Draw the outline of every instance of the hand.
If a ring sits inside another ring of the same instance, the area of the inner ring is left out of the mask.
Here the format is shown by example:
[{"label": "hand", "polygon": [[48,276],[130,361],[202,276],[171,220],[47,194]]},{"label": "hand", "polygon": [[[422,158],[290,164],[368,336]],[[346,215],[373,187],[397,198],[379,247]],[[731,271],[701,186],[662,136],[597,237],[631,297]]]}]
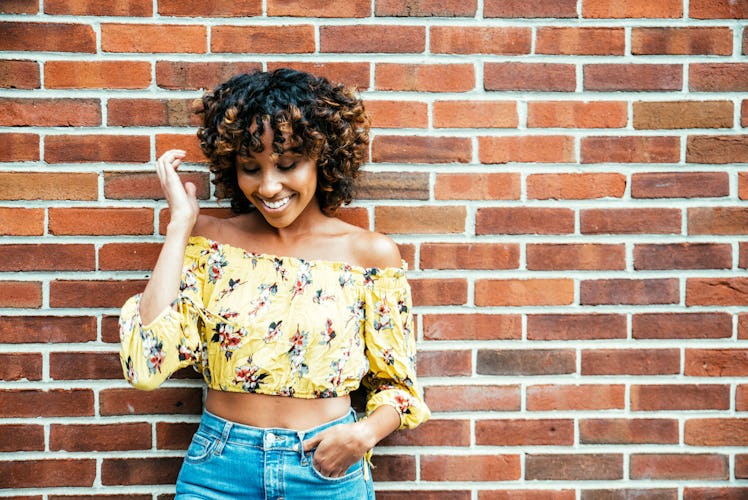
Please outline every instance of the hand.
[{"label": "hand", "polygon": [[375,438],[363,421],[350,424],[340,424],[326,429],[303,443],[304,452],[308,452],[316,448],[314,453],[312,466],[324,476],[334,478],[343,476],[352,464],[362,459],[365,453],[376,444]]},{"label": "hand", "polygon": [[197,219],[199,212],[199,206],[196,195],[197,187],[191,182],[187,182],[183,185],[176,171],[187,153],[182,150],[168,150],[157,161],[156,168],[162,188],[169,206],[171,218],[170,224],[179,224],[191,230]]}]

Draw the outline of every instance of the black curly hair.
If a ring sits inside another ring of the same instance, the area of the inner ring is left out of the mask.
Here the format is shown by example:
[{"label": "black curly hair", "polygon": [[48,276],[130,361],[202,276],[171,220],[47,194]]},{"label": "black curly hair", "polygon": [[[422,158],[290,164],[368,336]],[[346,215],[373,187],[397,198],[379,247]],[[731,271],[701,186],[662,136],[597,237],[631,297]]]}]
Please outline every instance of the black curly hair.
[{"label": "black curly hair", "polygon": [[[197,132],[201,148],[209,160],[218,199],[230,198],[233,213],[248,213],[254,208],[238,186],[235,157],[263,151],[261,139],[267,123],[273,129],[273,152],[280,154],[288,150],[316,159],[318,172],[316,197],[324,214],[333,215],[341,205],[350,203],[359,166],[365,160],[369,138],[369,121],[362,102],[351,89],[341,84],[332,85],[327,79],[291,69],[282,68],[271,72],[258,71],[250,74],[241,74],[233,77],[202,97],[202,108],[196,112],[203,115],[203,125]],[[249,131],[252,119],[258,125],[253,133]],[[283,131],[290,132],[290,137],[284,140]]]}]

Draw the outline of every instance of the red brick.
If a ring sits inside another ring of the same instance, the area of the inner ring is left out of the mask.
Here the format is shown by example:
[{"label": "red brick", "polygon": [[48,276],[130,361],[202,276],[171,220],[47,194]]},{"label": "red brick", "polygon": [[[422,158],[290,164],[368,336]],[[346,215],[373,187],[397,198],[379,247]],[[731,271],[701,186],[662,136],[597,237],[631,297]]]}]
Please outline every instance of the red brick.
[{"label": "red brick", "polygon": [[618,173],[573,173],[555,174],[550,173],[546,174],[532,174],[527,177],[527,198],[532,199],[584,199],[607,198],[622,198],[625,191],[626,185],[626,176]]},{"label": "red brick", "polygon": [[74,389],[70,390],[60,389],[53,389],[45,391],[30,389],[24,390],[0,390],[0,402],[3,408],[4,417],[31,418],[44,417],[81,416],[94,416],[93,402],[94,404],[93,393],[90,389]]},{"label": "red brick", "polygon": [[183,450],[187,449],[191,441],[193,434],[197,431],[199,424],[186,422],[156,422],[156,447],[160,450]]},{"label": "red brick", "polygon": [[5,316],[0,319],[0,340],[4,344],[37,343],[58,343],[91,342],[96,340],[97,327],[96,318],[87,316],[25,316]]},{"label": "red brick", "polygon": [[475,305],[480,306],[531,306],[564,305],[572,304],[574,299],[574,282],[570,279],[550,279],[535,278],[531,279],[480,279],[475,282]]},{"label": "red brick", "polygon": [[[743,100],[741,103],[741,126],[745,128],[746,127],[748,127],[748,100]],[[747,37],[748,36],[748,32],[746,32]]]},{"label": "red brick", "polygon": [[0,235],[16,235],[21,236],[42,235],[44,231],[44,209],[36,208],[30,208],[0,207]]},{"label": "red brick", "polygon": [[[744,454],[736,454],[735,459],[735,475],[736,479],[744,479],[748,477],[748,455]],[[748,493],[748,488],[743,492]]]},{"label": "red brick", "polygon": [[399,163],[466,163],[471,160],[472,150],[470,139],[461,137],[394,136],[378,135],[372,140],[372,161],[376,163],[388,162]]},{"label": "red brick", "polygon": [[476,0],[391,0],[380,0],[375,3],[375,16],[410,17],[473,17],[477,10]]},{"label": "red brick", "polygon": [[47,61],[44,66],[44,79],[46,88],[65,89],[97,88],[106,89],[145,89],[151,84],[151,63],[146,61],[120,61],[106,60],[104,61]]},{"label": "red brick", "polygon": [[725,500],[744,500],[748,495],[748,488],[738,487],[734,488],[730,487],[686,487],[684,490],[683,500],[710,500],[714,499]]},{"label": "red brick", "polygon": [[686,283],[686,304],[690,306],[697,305],[721,305],[725,306],[730,305],[740,306],[745,305],[748,298],[748,279],[744,278],[689,278]]},{"label": "red brick", "polygon": [[223,25],[212,27],[210,48],[211,52],[220,53],[246,53],[250,54],[275,53],[310,53],[315,50],[314,33],[314,27],[310,25],[276,26],[230,26]]},{"label": "red brick", "polygon": [[[744,339],[748,338],[748,314],[740,313],[742,314],[738,314],[738,339]],[[729,335],[724,335],[727,336]]]},{"label": "red brick", "polygon": [[479,159],[481,163],[492,164],[516,162],[564,163],[575,162],[574,138],[570,136],[522,136],[492,137],[479,137]]},{"label": "red brick", "polygon": [[93,380],[110,379],[119,380],[123,376],[118,353],[109,353],[99,351],[95,352],[53,352],[49,354],[49,364],[50,378],[57,380]]},{"label": "red brick", "polygon": [[744,446],[748,445],[748,419],[744,418],[700,418],[686,420],[684,432],[684,440],[685,444],[693,446]]},{"label": "red brick", "polygon": [[527,270],[561,270],[565,269],[582,270],[601,270],[610,269],[621,270],[625,269],[625,245],[613,244],[598,244],[589,243],[585,244],[528,244],[526,248]]},{"label": "red brick", "polygon": [[409,489],[406,491],[377,491],[377,499],[380,500],[471,500],[472,496],[470,491],[458,490],[438,490],[416,491]]},{"label": "red brick", "polygon": [[583,419],[579,421],[580,443],[587,444],[679,444],[679,432],[678,421],[674,419],[650,419],[596,418],[594,419]]},{"label": "red brick", "polygon": [[470,376],[472,373],[472,353],[468,350],[446,350],[442,351],[422,350],[418,353],[418,374],[420,377],[437,376]]},{"label": "red brick", "polygon": [[689,17],[696,19],[743,19],[748,18],[748,6],[742,2],[737,2],[730,0],[689,0]]},{"label": "red brick", "polygon": [[696,207],[688,209],[688,234],[696,235],[699,234],[732,234],[743,235],[748,224],[748,209],[736,206],[730,207]]},{"label": "red brick", "polygon": [[437,101],[433,103],[433,120],[435,128],[516,128],[518,124],[517,108],[516,103],[507,101],[483,101]]},{"label": "red brick", "polygon": [[461,305],[467,303],[467,283],[465,279],[459,278],[443,278],[439,279],[412,279],[410,282],[413,292],[413,301],[417,306],[440,305]]},{"label": "red brick", "polygon": [[738,198],[742,200],[748,199],[748,172],[738,172]]},{"label": "red brick", "polygon": [[[149,172],[137,172],[125,171],[123,172],[105,172],[104,177],[104,193],[106,198],[111,199],[165,199],[157,174]],[[210,184],[208,172],[180,172],[179,178],[184,182],[192,182],[197,188],[197,199],[208,199],[210,195]]]},{"label": "red brick", "polygon": [[65,270],[80,271],[90,271],[95,269],[95,249],[93,245],[85,244],[9,244],[0,246],[0,254],[4,255],[0,263],[0,271],[61,271]]},{"label": "red brick", "polygon": [[141,234],[153,234],[153,213],[151,209],[143,208],[119,208],[90,207],[86,208],[49,208],[49,230],[51,234],[60,235],[108,235]]},{"label": "red brick", "polygon": [[473,64],[411,64],[389,63],[378,63],[375,67],[375,89],[380,90],[430,92],[466,92],[474,89],[476,84]]},{"label": "red brick", "polygon": [[37,2],[33,0],[6,0],[0,7],[0,13],[9,14],[35,14],[39,12],[39,6]]},{"label": "red brick", "polygon": [[98,175],[94,173],[82,173],[18,172],[0,172],[0,200],[34,200],[38,199],[55,200],[96,200],[98,196]]},{"label": "red brick", "polygon": [[640,348],[636,349],[582,349],[581,375],[671,375],[680,373],[680,349],[645,349]]},{"label": "red brick", "polygon": [[430,234],[463,233],[465,229],[466,211],[465,206],[421,206],[417,207],[393,206],[376,206],[375,211],[375,227],[377,231],[393,234],[409,233]]},{"label": "red brick", "polygon": [[723,455],[711,454],[632,454],[630,460],[630,475],[632,479],[688,480],[724,480],[728,479],[729,470],[728,457]]},{"label": "red brick", "polygon": [[99,251],[99,270],[152,270],[154,267],[161,248],[161,243],[110,243],[102,245]]},{"label": "red brick", "polygon": [[722,197],[729,196],[729,175],[725,172],[643,172],[632,174],[631,183],[631,198],[684,198],[707,197]]},{"label": "red brick", "polygon": [[169,89],[211,89],[235,75],[241,73],[247,73],[261,69],[261,64],[253,62],[198,62],[176,61],[156,61],[156,82],[158,87]]},{"label": "red brick", "polygon": [[679,283],[677,279],[664,278],[660,279],[599,279],[583,280],[580,284],[580,305],[611,305],[624,304],[637,305],[660,304],[676,304],[679,300]]},{"label": "red brick", "polygon": [[652,2],[644,0],[626,0],[622,2],[617,0],[586,0],[583,5],[582,10],[582,17],[587,18],[679,18],[683,16],[683,6],[681,0],[663,0],[659,2]]},{"label": "red brick", "polygon": [[516,455],[472,455],[468,456],[436,455],[422,455],[421,460],[421,480],[428,481],[502,481],[520,479],[521,475],[520,457]]},{"label": "red brick", "polygon": [[[37,381],[42,379],[42,355],[39,353],[33,353],[14,352],[10,353],[0,353],[0,380],[6,381],[17,380]],[[2,432],[2,426],[0,426],[0,451],[3,451]]]},{"label": "red brick", "polygon": [[50,459],[19,460],[6,460],[0,461],[0,488],[44,488],[67,487],[93,487],[96,476],[96,459]]},{"label": "red brick", "polygon": [[[267,16],[315,17],[326,18],[332,17],[349,18],[354,18],[369,17],[371,13],[371,3],[365,0],[338,0],[323,2],[319,2],[315,0],[303,0],[299,1],[283,0],[269,0],[267,4]],[[261,2],[255,2],[259,7]]]},{"label": "red brick", "polygon": [[684,372],[686,376],[709,377],[743,377],[748,375],[748,365],[745,361],[748,356],[748,349],[686,349],[685,360],[685,368]]},{"label": "red brick", "polygon": [[631,53],[637,55],[659,54],[676,55],[719,55],[728,56],[732,54],[732,44],[733,34],[731,29],[726,27],[694,27],[678,28],[672,27],[668,28],[660,27],[655,28],[641,27],[632,29]]},{"label": "red brick", "polygon": [[108,99],[108,125],[121,126],[196,126],[201,124],[198,116],[192,113],[193,100],[189,99]]},{"label": "red brick", "polygon": [[414,456],[404,455],[385,455],[381,456],[376,456],[372,457],[372,477],[374,481],[414,481],[416,478],[416,461]]},{"label": "red brick", "polygon": [[48,127],[85,126],[96,126],[101,124],[101,116],[99,99],[57,99],[13,98],[0,98],[0,105],[5,110],[0,119],[0,125],[7,126],[41,126]]},{"label": "red brick", "polygon": [[107,308],[120,307],[130,297],[144,288],[145,282],[138,280],[127,281],[115,280],[94,280],[90,281],[78,280],[55,280],[50,283],[50,306],[54,308],[59,307],[84,307],[93,308],[100,307]]},{"label": "red brick", "polygon": [[544,489],[528,490],[506,489],[508,490],[480,490],[478,493],[478,500],[576,500],[576,494],[574,490],[548,490]]},{"label": "red brick", "polygon": [[0,31],[4,34],[0,41],[0,50],[5,51],[71,52],[96,53],[96,36],[93,29],[90,25],[82,24],[18,22],[0,22]]},{"label": "red brick", "polygon": [[372,127],[377,128],[428,128],[428,104],[419,102],[388,100],[389,101],[370,100],[365,103],[366,109],[370,117]]},{"label": "red brick", "polygon": [[527,103],[527,126],[535,128],[621,128],[627,125],[627,103],[619,101],[599,101],[595,102],[567,101],[535,101]]},{"label": "red brick", "polygon": [[728,101],[672,101],[668,102],[633,102],[633,119],[634,127],[638,129],[672,129],[695,128],[731,128],[733,124],[733,104]]},{"label": "red brick", "polygon": [[707,312],[703,313],[651,313],[633,314],[632,319],[632,335],[634,339],[689,339],[712,338],[729,338],[732,334],[732,316],[728,313],[716,312],[712,313]]},{"label": "red brick", "polygon": [[680,138],[671,136],[598,136],[596,137],[586,137],[581,139],[581,163],[677,163],[680,159]]},{"label": "red brick", "polygon": [[278,62],[267,62],[267,70],[272,71],[278,68],[289,68],[310,73],[317,76],[326,78],[333,83],[338,82],[343,83],[347,86],[351,86],[360,90],[365,90],[369,88],[370,80],[370,63],[360,61],[346,62],[301,62],[287,61],[283,60]]},{"label": "red brick", "polygon": [[623,478],[623,455],[617,454],[527,454],[525,465],[525,478],[531,480],[564,480],[568,481],[599,480],[615,480]]},{"label": "red brick", "polygon": [[687,142],[686,161],[692,163],[715,163],[720,164],[748,162],[748,135],[725,135],[723,136],[689,136]]},{"label": "red brick", "polygon": [[716,92],[738,92],[748,90],[748,63],[693,63],[689,65],[689,90],[693,91]]},{"label": "red brick", "polygon": [[428,200],[430,196],[430,188],[429,177],[426,172],[413,173],[393,172],[377,172],[365,171],[360,173],[356,180],[354,199],[358,200],[407,199]]},{"label": "red brick", "polygon": [[456,385],[448,386],[429,386],[424,389],[425,400],[432,411],[440,412],[459,411],[515,411],[520,409],[520,391],[518,386]]},{"label": "red brick", "polygon": [[425,269],[516,269],[519,265],[519,246],[515,244],[469,243],[423,243],[421,247],[421,257],[420,268]]},{"label": "red brick", "polygon": [[169,149],[181,149],[185,151],[185,156],[184,161],[191,163],[207,163],[207,159],[199,146],[199,142],[194,134],[172,134],[162,133],[156,135],[156,157],[159,157]]},{"label": "red brick", "polygon": [[136,389],[104,389],[100,391],[100,414],[104,416],[123,415],[174,414],[200,414],[202,407],[202,390],[198,388],[161,388],[157,391],[144,392]]},{"label": "red brick", "polygon": [[575,66],[571,64],[555,63],[538,63],[504,62],[498,63],[486,62],[484,66],[484,90],[532,91],[573,92],[576,88],[576,73]]},{"label": "red brick", "polygon": [[101,467],[101,481],[103,485],[151,485],[156,484],[171,485],[175,483],[183,461],[182,457],[156,457],[154,458],[104,458]]},{"label": "red brick", "polygon": [[204,2],[196,0],[159,0],[158,5],[158,13],[164,16],[205,17],[247,17],[258,16],[262,14],[262,2],[255,0],[214,0],[210,2]]},{"label": "red brick", "polygon": [[128,423],[100,424],[51,424],[50,429],[50,450],[55,451],[82,452],[101,451],[145,450],[151,448],[151,424],[146,422],[132,422]]},{"label": "red brick", "polygon": [[[453,419],[443,420],[433,418],[414,429],[408,429],[393,433],[384,439],[381,444],[385,446],[469,446],[471,437],[470,424],[468,420]],[[515,387],[517,396],[519,398],[519,390]]]},{"label": "red brick", "polygon": [[4,162],[25,161],[35,161],[40,159],[39,135],[33,134],[5,133],[0,133],[0,161]]},{"label": "red brick", "polygon": [[532,41],[532,33],[530,28],[520,27],[487,27],[445,26],[430,26],[430,52],[437,54],[482,54],[509,55],[530,54]]},{"label": "red brick", "polygon": [[522,375],[526,376],[547,375],[557,375],[574,373],[576,369],[576,356],[574,351],[569,349],[478,349],[476,372],[483,375],[502,375],[513,376]]},{"label": "red brick", "polygon": [[489,18],[497,17],[516,18],[568,18],[577,17],[577,4],[576,0],[557,0],[553,2],[549,2],[545,0],[484,0],[484,17]]},{"label": "red brick", "polygon": [[205,26],[191,25],[149,25],[115,24],[103,23],[101,29],[102,51],[107,52],[142,53],[205,53],[207,48],[207,31]]},{"label": "red brick", "polygon": [[625,339],[627,335],[626,330],[626,317],[622,315],[606,314],[529,314],[527,318],[527,340],[581,340],[604,339]]},{"label": "red brick", "polygon": [[45,160],[50,163],[85,162],[147,162],[150,158],[150,142],[147,136],[93,135],[57,135],[45,137]]},{"label": "red brick", "polygon": [[521,319],[519,315],[469,314],[428,314],[422,316],[424,340],[491,340],[510,339],[519,340],[521,336]]},{"label": "red brick", "polygon": [[581,232],[585,234],[674,234],[681,232],[681,213],[680,209],[656,208],[623,208],[619,209],[583,209],[580,214]]},{"label": "red brick", "polygon": [[319,49],[321,53],[421,53],[425,51],[426,36],[425,27],[419,26],[385,25],[358,25],[340,25],[320,26],[319,31]]},{"label": "red brick", "polygon": [[516,200],[520,198],[521,192],[521,176],[517,173],[437,173],[434,188],[434,195],[437,200],[498,200],[509,199]]},{"label": "red brick", "polygon": [[536,33],[536,39],[535,54],[590,55],[624,55],[625,43],[625,33],[623,28],[587,28],[565,27],[539,27]]},{"label": "red brick", "polygon": [[572,446],[574,442],[574,419],[507,419],[505,420],[477,420],[475,432],[476,445],[503,446],[534,446],[543,445]]},{"label": "red brick", "polygon": [[19,424],[4,424],[0,426],[0,452],[30,451],[44,451],[44,427],[41,425]]},{"label": "red brick", "polygon": [[98,2],[86,0],[45,0],[44,5],[44,13],[54,15],[95,16],[112,16],[145,17],[151,16],[153,12],[153,5],[151,1],[147,0],[129,0],[126,2]]},{"label": "red brick", "polygon": [[659,411],[678,410],[682,411],[697,410],[729,410],[730,401],[729,386],[723,385],[691,384],[666,384],[661,385],[631,385],[631,411]]},{"label": "red brick", "polygon": [[535,385],[527,387],[527,411],[603,410],[623,409],[625,405],[625,387],[621,385],[606,384],[602,385]]},{"label": "red brick", "polygon": [[27,89],[36,89],[40,88],[40,68],[39,63],[35,61],[15,60],[4,60],[0,62],[0,88]]},{"label": "red brick", "polygon": [[732,249],[730,244],[691,243],[674,243],[672,244],[648,244],[634,245],[634,266],[635,270],[652,269],[723,269],[732,267]]},{"label": "red brick", "polygon": [[681,90],[683,86],[683,75],[682,66],[678,64],[585,64],[583,69],[584,89],[595,91],[670,91]]},{"label": "red brick", "polygon": [[42,304],[42,291],[40,282],[24,281],[0,281],[0,286],[2,286],[4,292],[0,297],[0,307],[21,308],[39,308]]},{"label": "red brick", "polygon": [[487,207],[478,209],[476,215],[476,234],[480,235],[489,234],[568,234],[574,232],[574,214],[572,209],[544,207]]}]

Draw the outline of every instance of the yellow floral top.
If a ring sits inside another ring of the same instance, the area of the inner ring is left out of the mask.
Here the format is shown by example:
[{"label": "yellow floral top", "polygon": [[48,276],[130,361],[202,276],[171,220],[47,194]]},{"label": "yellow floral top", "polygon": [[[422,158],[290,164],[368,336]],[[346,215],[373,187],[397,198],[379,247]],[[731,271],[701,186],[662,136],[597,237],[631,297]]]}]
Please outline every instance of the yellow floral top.
[{"label": "yellow floral top", "polygon": [[368,390],[367,415],[382,405],[392,405],[401,416],[401,428],[411,428],[428,419],[430,412],[420,396],[416,380],[415,345],[410,289],[405,276],[405,268],[364,268],[341,263],[253,253],[201,237],[191,237],[188,243],[179,296],[149,325],[143,325],[139,315],[140,293],[132,297],[123,305],[119,321],[121,342],[120,357],[126,379],[135,387],[148,390],[156,388],[179,368],[192,365],[200,372],[211,389],[305,398],[335,397],[347,394],[363,383]]}]

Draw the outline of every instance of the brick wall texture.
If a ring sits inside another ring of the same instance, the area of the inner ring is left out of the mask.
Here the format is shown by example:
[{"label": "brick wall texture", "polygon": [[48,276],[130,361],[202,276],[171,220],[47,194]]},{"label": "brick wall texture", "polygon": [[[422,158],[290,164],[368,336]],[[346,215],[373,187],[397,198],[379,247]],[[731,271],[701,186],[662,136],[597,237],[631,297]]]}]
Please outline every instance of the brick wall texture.
[{"label": "brick wall texture", "polygon": [[228,216],[227,205],[216,201],[196,139],[191,101],[236,72],[285,66],[308,70],[359,87],[373,119],[372,142],[357,201],[341,213],[346,220],[393,236],[410,264],[419,342],[419,375],[434,418],[418,429],[393,434],[376,449],[374,473],[379,500],[604,500],[748,499],[748,36],[748,0],[134,0],[2,0],[0,10],[0,497],[20,500],[107,499],[163,500],[173,498],[175,477],[201,409],[202,384],[191,371],[179,373],[155,393],[131,390],[120,376],[116,315],[125,298],[142,289],[158,252],[168,215],[152,165],[161,152],[176,146],[189,151],[185,176],[198,185],[204,211]]}]

